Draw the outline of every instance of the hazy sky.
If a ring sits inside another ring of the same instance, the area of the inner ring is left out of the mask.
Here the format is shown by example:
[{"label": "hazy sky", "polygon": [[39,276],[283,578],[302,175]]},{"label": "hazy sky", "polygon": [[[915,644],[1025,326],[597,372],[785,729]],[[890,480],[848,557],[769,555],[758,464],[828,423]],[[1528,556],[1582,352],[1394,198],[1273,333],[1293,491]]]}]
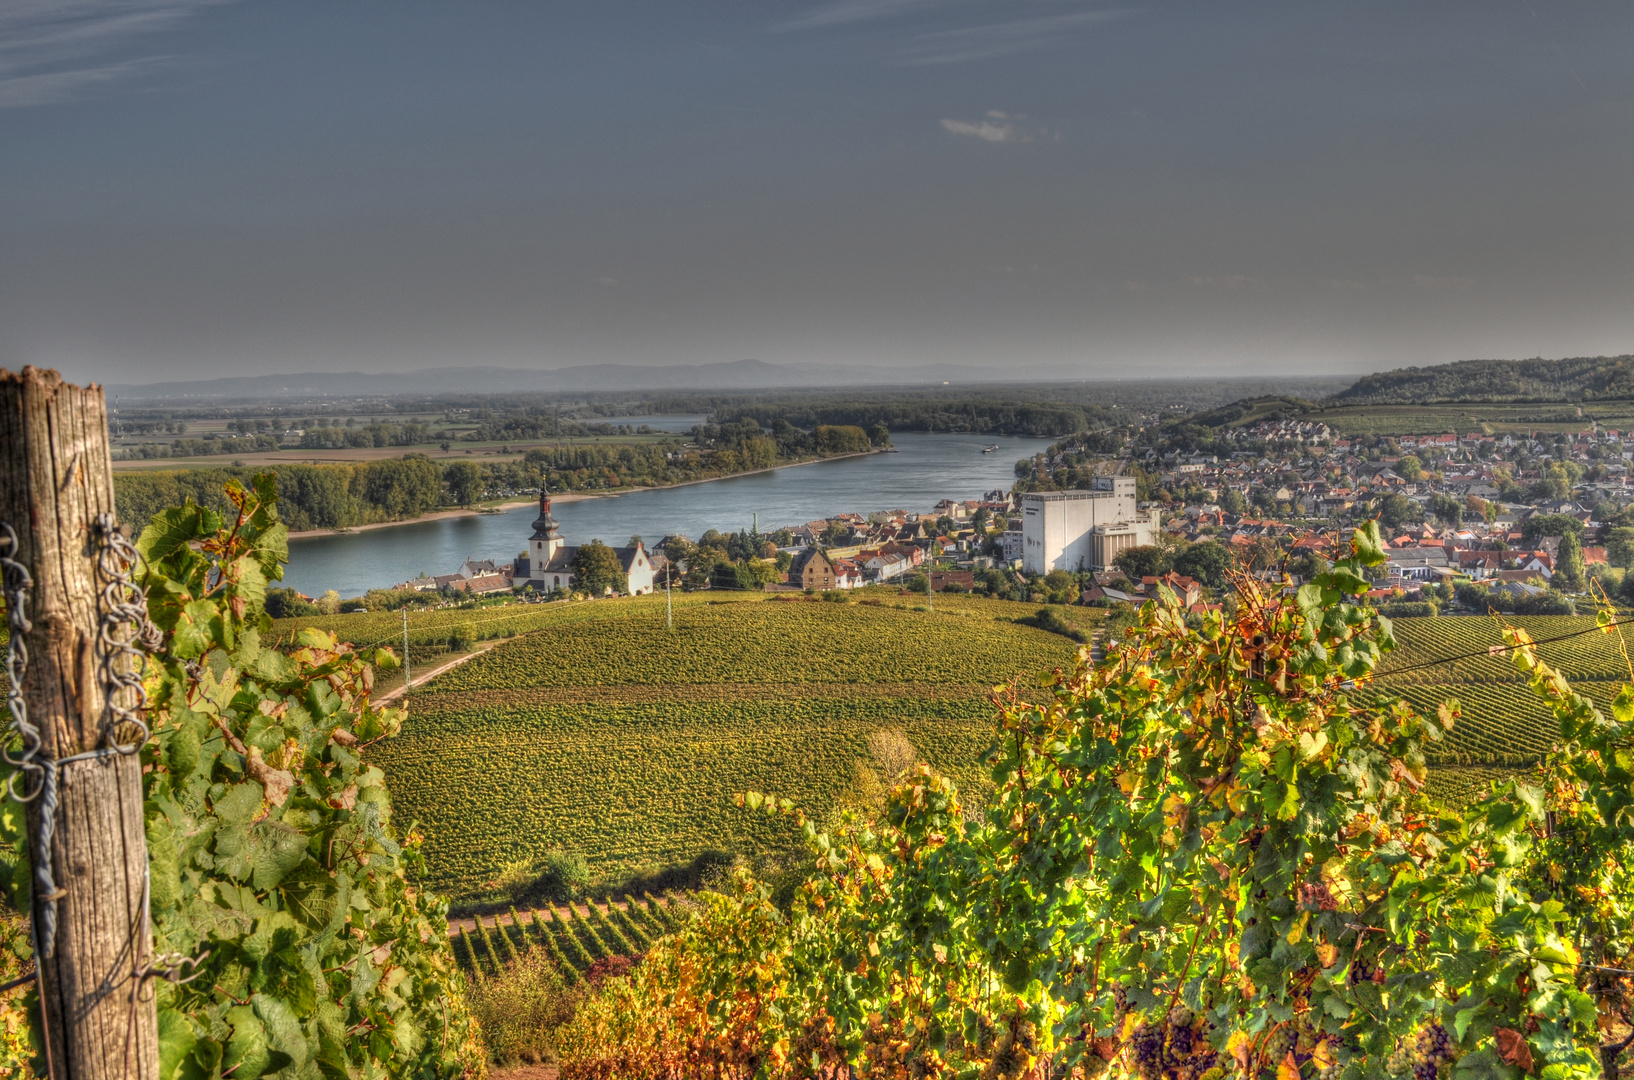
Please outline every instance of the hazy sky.
[{"label": "hazy sky", "polygon": [[53,364],[72,378],[123,381],[315,370],[395,370],[470,363],[549,367],[598,362],[956,363],[1074,368],[1087,376],[1355,371],[1474,357],[1590,355],[1634,350],[1634,4],[1530,0],[1099,4],[1060,0],[763,0],[713,3],[213,2],[198,0],[0,0],[0,365]]}]

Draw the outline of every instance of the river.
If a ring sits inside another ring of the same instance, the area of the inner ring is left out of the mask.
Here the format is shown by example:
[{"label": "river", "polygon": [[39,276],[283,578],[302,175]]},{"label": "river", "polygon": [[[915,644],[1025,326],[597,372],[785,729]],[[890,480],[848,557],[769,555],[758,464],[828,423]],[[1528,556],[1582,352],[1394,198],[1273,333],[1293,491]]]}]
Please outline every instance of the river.
[{"label": "river", "polygon": [[[724,532],[750,528],[756,516],[764,532],[840,513],[891,510],[927,512],[941,499],[975,499],[989,490],[1011,487],[1015,462],[1047,448],[1053,440],[1004,436],[893,434],[898,453],[832,460],[695,484],[556,504],[553,509],[567,543],[580,544],[595,538],[616,546],[639,534],[650,545],[676,531],[695,539],[710,527]],[[537,509],[531,505],[499,514],[452,517],[354,533],[292,540],[284,585],[314,596],[332,588],[347,598],[424,574],[452,574],[467,556],[508,562],[525,548]],[[992,442],[1000,446],[992,455],[981,451]]]}]

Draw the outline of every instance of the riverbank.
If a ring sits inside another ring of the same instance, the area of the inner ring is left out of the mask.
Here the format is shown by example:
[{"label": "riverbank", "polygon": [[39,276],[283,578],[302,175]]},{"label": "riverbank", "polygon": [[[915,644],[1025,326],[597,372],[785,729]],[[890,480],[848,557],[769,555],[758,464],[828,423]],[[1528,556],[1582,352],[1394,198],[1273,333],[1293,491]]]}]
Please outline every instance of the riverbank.
[{"label": "riverbank", "polygon": [[[572,492],[551,496],[553,502],[566,504],[583,500],[616,498],[623,495],[667,490],[774,472],[779,470],[878,454],[887,451],[872,449],[866,451],[785,463],[767,468],[733,473],[658,486],[637,486],[596,493]],[[337,529],[304,530],[290,533],[289,539],[294,540],[352,534],[399,526],[420,524],[439,520],[496,514],[534,504],[538,500],[530,498],[509,501],[487,506],[441,510],[407,519],[377,522]]]}]

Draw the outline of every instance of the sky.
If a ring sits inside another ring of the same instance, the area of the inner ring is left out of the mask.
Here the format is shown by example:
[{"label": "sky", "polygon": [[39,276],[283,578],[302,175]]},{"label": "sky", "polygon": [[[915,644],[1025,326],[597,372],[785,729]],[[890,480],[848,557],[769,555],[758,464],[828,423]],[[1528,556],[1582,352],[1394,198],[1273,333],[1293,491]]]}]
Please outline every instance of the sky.
[{"label": "sky", "polygon": [[802,0],[512,3],[337,0],[0,0],[0,367],[55,366],[71,379],[133,382],[289,372],[732,362],[908,368],[933,362],[1091,378],[1351,373],[1475,358],[1634,353],[1634,4],[1518,0],[1086,3],[1079,0]]}]

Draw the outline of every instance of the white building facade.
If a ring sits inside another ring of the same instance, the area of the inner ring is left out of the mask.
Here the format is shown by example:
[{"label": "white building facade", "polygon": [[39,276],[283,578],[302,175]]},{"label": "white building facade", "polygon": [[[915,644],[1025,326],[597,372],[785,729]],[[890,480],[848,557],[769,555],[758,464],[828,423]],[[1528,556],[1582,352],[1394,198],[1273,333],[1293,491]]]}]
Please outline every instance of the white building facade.
[{"label": "white building facade", "polygon": [[[572,590],[574,582],[574,563],[579,547],[565,544],[560,534],[558,521],[552,515],[548,493],[541,491],[539,518],[535,520],[527,554],[512,565],[512,583],[516,586],[529,586],[541,592]],[[638,542],[634,547],[612,547],[625,573],[631,595],[651,594],[654,590],[654,568],[642,544]]]},{"label": "white building facade", "polygon": [[1042,574],[1056,569],[1079,571],[1107,569],[1121,550],[1154,543],[1160,531],[1160,512],[1155,508],[1143,513],[1137,508],[1136,481],[1130,477],[1099,477],[1093,489],[1021,494],[1023,571],[1029,574]]}]

